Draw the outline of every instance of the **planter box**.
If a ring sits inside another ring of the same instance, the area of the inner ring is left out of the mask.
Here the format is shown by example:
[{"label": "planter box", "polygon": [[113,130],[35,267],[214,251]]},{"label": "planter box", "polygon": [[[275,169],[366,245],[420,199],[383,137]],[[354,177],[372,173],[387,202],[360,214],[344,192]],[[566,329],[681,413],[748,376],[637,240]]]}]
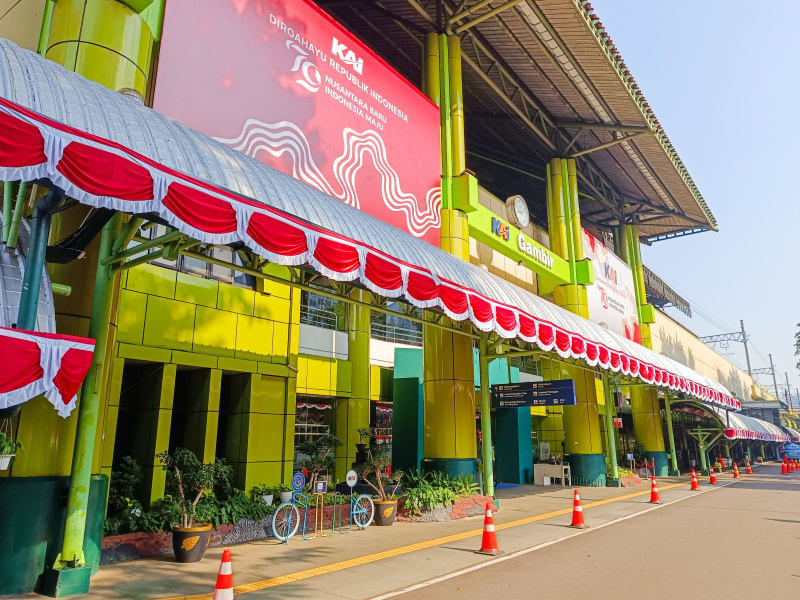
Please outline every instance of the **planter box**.
[{"label": "planter box", "polygon": [[[147,533],[139,532],[114,536],[103,537],[101,549],[101,564],[109,564],[153,557],[172,552],[172,533],[163,532]],[[232,525],[221,525],[218,529],[212,530],[209,546],[215,546],[222,545],[224,537],[234,529]]]},{"label": "planter box", "polygon": [[[486,503],[491,503],[493,513],[499,510],[494,504],[494,498],[490,496],[483,496],[477,495],[472,497],[458,499],[454,504],[446,507],[441,506],[428,513],[424,513],[412,520],[415,522],[443,522],[449,520],[455,520],[475,516],[483,516],[485,512]],[[398,505],[398,521],[411,521],[408,509],[405,508],[404,499],[401,499]],[[427,518],[431,513],[435,513],[434,518]]]}]

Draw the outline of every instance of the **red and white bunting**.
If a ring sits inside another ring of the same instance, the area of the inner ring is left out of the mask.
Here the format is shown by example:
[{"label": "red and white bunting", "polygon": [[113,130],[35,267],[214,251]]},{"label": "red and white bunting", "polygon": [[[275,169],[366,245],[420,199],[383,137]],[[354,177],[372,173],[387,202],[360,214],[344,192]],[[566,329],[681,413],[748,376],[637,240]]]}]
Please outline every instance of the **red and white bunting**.
[{"label": "red and white bunting", "polygon": [[659,386],[681,392],[731,410],[740,411],[740,402],[697,373],[698,382],[645,362],[547,320],[481,294],[472,289],[439,277],[423,266],[410,264],[348,237],[315,226],[269,206],[237,195],[162,165],[123,146],[44,117],[0,97],[0,179],[33,181],[45,177],[81,203],[132,213],[155,213],[181,232],[210,244],[244,243],[258,255],[280,265],[308,265],[334,281],[357,281],[372,291],[389,298],[402,298],[418,308],[438,308],[454,321],[470,320],[480,331],[493,331],[503,338],[520,338],[546,351],[554,351],[564,358],[573,358]]},{"label": "red and white bunting", "polygon": [[12,329],[0,328],[0,410],[16,406],[42,394],[51,402],[62,417],[67,417],[75,407],[79,388],[91,365],[95,342],[89,339],[63,335],[39,333]]}]

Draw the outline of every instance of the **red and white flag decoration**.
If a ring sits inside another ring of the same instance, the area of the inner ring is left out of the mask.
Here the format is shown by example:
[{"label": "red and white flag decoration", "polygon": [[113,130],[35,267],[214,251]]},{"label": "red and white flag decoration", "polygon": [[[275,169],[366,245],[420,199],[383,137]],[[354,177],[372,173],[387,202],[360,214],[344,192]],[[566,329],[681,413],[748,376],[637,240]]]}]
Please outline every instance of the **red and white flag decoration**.
[{"label": "red and white flag decoration", "polygon": [[0,327],[0,409],[16,406],[42,394],[53,404],[61,417],[68,417],[76,405],[78,390],[91,365],[95,342],[86,338],[55,334],[39,333]]},{"label": "red and white flag decoration", "polygon": [[[481,332],[493,331],[503,338],[518,338],[566,358],[573,358],[649,383],[689,394],[710,404],[739,412],[741,403],[719,384],[635,344],[626,354],[623,337],[609,344],[606,336],[584,335],[575,328],[492,298],[460,283],[442,278],[426,266],[408,263],[369,245],[315,225],[263,203],[239,195],[159,163],[121,145],[48,118],[0,97],[0,180],[34,181],[45,177],[81,203],[136,214],[155,213],[178,230],[205,243],[222,245],[240,241],[261,257],[280,265],[308,265],[327,278],[342,282],[358,281],[370,290],[388,298],[404,298],[418,309],[438,308],[454,321],[470,320]],[[655,362],[644,362],[642,355]]]}]

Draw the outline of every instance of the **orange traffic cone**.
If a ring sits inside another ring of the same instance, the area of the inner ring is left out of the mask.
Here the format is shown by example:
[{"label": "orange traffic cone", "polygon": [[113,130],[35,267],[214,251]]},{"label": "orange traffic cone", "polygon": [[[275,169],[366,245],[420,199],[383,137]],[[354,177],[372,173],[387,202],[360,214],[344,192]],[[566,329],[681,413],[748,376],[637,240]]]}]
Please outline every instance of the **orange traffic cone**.
[{"label": "orange traffic cone", "polygon": [[787,467],[785,462],[783,462],[782,465],[781,470],[781,474],[787,474]]},{"label": "orange traffic cone", "polygon": [[699,483],[697,479],[696,474],[694,469],[692,469],[691,474],[691,488],[689,488],[693,491],[697,491],[700,490]]},{"label": "orange traffic cone", "polygon": [[737,463],[735,461],[734,463],[734,467],[733,478],[736,479],[740,479],[740,476]]},{"label": "orange traffic cone", "polygon": [[475,552],[480,554],[495,555],[499,555],[504,553],[503,551],[499,550],[497,541],[495,531],[491,507],[491,503],[487,503],[486,508],[484,526],[481,549]]},{"label": "orange traffic cone", "polygon": [[220,568],[213,596],[213,600],[234,600],[232,577],[231,554],[230,550],[223,550]]},{"label": "orange traffic cone", "polygon": [[717,484],[717,481],[715,473],[713,467],[710,470],[710,475],[709,484]]},{"label": "orange traffic cone", "polygon": [[656,480],[655,476],[651,476],[651,496],[650,503],[655,503],[660,504],[661,502]]},{"label": "orange traffic cone", "polygon": [[571,527],[580,528],[584,528],[588,527],[585,523],[578,489],[575,489],[574,494],[573,515],[572,520]]},{"label": "orange traffic cone", "polygon": [[749,459],[747,459],[746,464],[746,474],[753,474],[753,472]]}]

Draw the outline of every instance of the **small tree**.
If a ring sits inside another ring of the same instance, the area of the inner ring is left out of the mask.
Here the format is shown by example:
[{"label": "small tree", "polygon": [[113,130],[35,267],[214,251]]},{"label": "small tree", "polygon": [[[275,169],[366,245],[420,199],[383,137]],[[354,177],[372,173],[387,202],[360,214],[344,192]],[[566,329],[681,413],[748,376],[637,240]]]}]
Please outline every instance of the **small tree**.
[{"label": "small tree", "polygon": [[312,490],[321,471],[332,470],[335,466],[335,457],[329,453],[343,444],[342,441],[336,436],[332,434],[326,434],[309,441],[303,442],[297,446],[297,450],[301,453],[309,456],[303,463],[303,467],[307,469],[309,473],[309,483]]},{"label": "small tree", "polygon": [[371,436],[371,432],[369,428],[357,428],[357,432],[359,436],[359,443],[368,443]]},{"label": "small tree", "polygon": [[[382,501],[393,500],[395,497],[396,485],[404,475],[402,471],[394,471],[390,476],[384,473],[391,464],[391,459],[390,455],[384,452],[374,453],[374,456],[371,452],[366,463],[358,466],[359,470],[359,476],[374,489]],[[386,486],[395,484],[395,488],[393,488],[391,493],[387,492]]]},{"label": "small tree", "polygon": [[182,515],[182,524],[184,528],[192,527],[197,505],[204,493],[211,492],[215,485],[224,485],[229,484],[232,477],[232,468],[222,460],[218,459],[212,463],[202,463],[190,450],[183,448],[177,448],[171,452],[164,452],[156,455],[168,475],[167,487],[172,494],[169,498],[176,504]]}]

